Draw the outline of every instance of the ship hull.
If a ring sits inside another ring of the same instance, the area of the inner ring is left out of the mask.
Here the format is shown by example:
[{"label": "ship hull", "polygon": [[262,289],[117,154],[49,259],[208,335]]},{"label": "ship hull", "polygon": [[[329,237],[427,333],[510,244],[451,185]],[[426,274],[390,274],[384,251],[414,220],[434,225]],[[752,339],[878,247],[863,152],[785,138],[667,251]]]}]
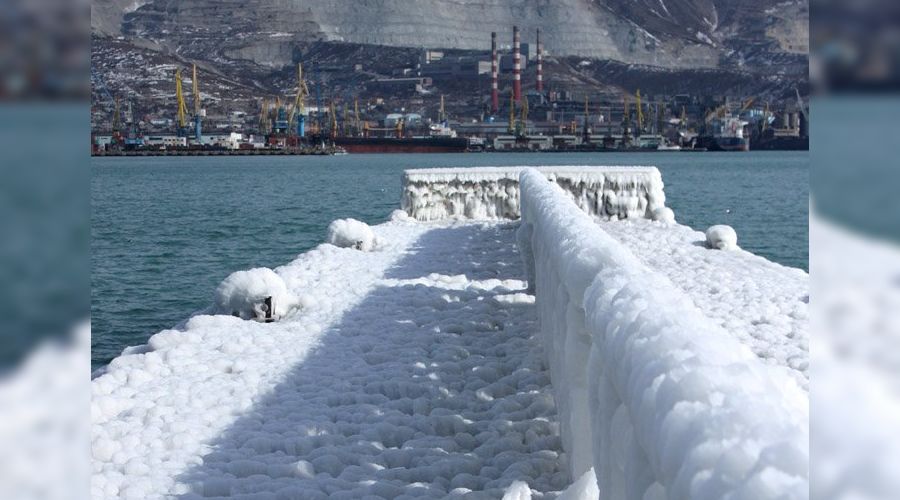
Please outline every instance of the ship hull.
[{"label": "ship hull", "polygon": [[702,137],[698,139],[697,147],[705,148],[709,151],[736,151],[745,152],[750,150],[750,143],[748,138],[726,137]]},{"label": "ship hull", "polygon": [[336,138],[333,143],[350,153],[455,153],[466,152],[468,145],[468,140],[464,138],[454,138],[433,137],[429,138]]}]

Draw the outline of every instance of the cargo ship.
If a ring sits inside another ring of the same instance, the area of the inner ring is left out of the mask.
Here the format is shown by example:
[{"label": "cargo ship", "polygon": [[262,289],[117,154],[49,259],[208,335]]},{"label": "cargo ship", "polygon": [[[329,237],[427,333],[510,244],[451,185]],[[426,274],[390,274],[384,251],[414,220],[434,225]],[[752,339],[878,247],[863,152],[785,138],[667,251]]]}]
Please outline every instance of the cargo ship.
[{"label": "cargo ship", "polygon": [[744,128],[748,123],[735,116],[728,116],[723,118],[716,118],[710,123],[710,127],[713,134],[699,137],[697,143],[698,147],[705,148],[710,151],[750,151],[750,138],[744,135]]},{"label": "cargo ship", "polygon": [[396,138],[354,137],[338,137],[333,140],[334,145],[342,148],[350,153],[459,153],[467,151],[469,141],[465,138],[437,136],[437,137]]}]

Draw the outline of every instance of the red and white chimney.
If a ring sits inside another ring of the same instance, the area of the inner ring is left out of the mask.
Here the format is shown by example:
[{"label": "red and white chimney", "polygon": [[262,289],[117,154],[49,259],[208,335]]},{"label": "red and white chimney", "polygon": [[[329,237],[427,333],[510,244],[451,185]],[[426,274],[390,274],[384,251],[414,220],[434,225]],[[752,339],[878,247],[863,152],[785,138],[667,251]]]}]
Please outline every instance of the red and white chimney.
[{"label": "red and white chimney", "polygon": [[499,90],[498,86],[499,70],[497,44],[497,32],[491,32],[491,82],[492,87],[491,92],[491,112],[495,115],[499,109]]},{"label": "red and white chimney", "polygon": [[514,65],[513,69],[514,77],[513,95],[515,103],[521,101],[521,66],[520,43],[520,35],[518,26],[513,26],[513,61]]},{"label": "red and white chimney", "polygon": [[543,53],[541,38],[541,32],[540,28],[537,29],[536,52],[536,67],[537,77],[536,88],[537,92],[542,93],[543,91],[543,80],[542,57],[542,51]]}]

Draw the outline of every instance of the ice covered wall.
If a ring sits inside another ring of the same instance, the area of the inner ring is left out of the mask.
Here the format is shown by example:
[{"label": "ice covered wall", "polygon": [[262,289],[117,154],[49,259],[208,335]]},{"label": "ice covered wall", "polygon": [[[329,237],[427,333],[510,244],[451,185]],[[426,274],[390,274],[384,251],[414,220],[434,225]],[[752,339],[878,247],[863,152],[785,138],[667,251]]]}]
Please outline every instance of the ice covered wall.
[{"label": "ice covered wall", "polygon": [[521,172],[522,216],[519,238],[536,294],[541,333],[559,411],[563,444],[568,453],[571,478],[578,478],[593,466],[604,499],[740,498],[808,498],[809,434],[809,398],[786,368],[768,365],[707,317],[667,279],[644,266],[632,253],[601,229],[563,190],[545,180],[544,173],[529,169]]},{"label": "ice covered wall", "polygon": [[[404,171],[401,208],[418,221],[428,221],[452,218],[475,219],[515,219],[519,217],[519,175],[524,167],[483,167],[477,168],[421,169]],[[655,167],[554,166],[535,169],[562,187],[572,200],[587,213],[607,219],[618,219],[644,217],[651,218],[656,210],[665,206],[665,198],[661,176]]]}]

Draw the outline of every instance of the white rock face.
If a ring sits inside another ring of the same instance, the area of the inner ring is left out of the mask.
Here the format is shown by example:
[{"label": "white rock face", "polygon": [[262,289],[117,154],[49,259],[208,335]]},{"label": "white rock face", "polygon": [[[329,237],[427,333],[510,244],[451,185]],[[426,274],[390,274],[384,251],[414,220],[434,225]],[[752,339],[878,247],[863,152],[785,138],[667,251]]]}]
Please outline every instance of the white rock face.
[{"label": "white rock face", "polygon": [[688,498],[766,498],[805,499],[809,497],[809,398],[792,369],[762,361],[750,348],[701,311],[684,291],[638,259],[630,250],[610,236],[562,190],[546,181],[542,173],[531,170],[522,172],[522,223],[531,225],[529,276],[534,276],[541,336],[548,362],[560,419],[560,432],[572,477],[580,478],[593,467],[605,499]]},{"label": "white rock face", "polygon": [[[515,219],[519,217],[519,175],[524,167],[478,167],[480,168],[422,169],[405,171],[401,208],[418,221],[429,221],[447,219],[478,219],[482,220]],[[652,218],[654,213],[666,205],[661,175],[655,167],[558,166],[537,168],[547,179],[561,186],[578,206],[587,213],[605,220],[614,220],[632,218]]]},{"label": "white rock face", "polygon": [[360,221],[353,219],[341,219],[333,221],[329,226],[327,233],[327,242],[333,245],[343,248],[351,248],[367,252],[373,250],[375,246],[375,235],[370,226]]},{"label": "white rock face", "polygon": [[235,272],[228,276],[218,287],[215,293],[215,301],[214,308],[216,313],[237,316],[243,319],[265,318],[264,301],[265,297],[272,297],[274,313],[276,319],[283,317],[291,308],[297,304],[297,299],[287,288],[283,279],[269,268],[257,268],[248,270]]},{"label": "white rock face", "polygon": [[733,228],[727,225],[714,225],[707,229],[706,234],[706,238],[707,246],[712,249],[727,250],[732,250],[737,249],[737,234]]}]

